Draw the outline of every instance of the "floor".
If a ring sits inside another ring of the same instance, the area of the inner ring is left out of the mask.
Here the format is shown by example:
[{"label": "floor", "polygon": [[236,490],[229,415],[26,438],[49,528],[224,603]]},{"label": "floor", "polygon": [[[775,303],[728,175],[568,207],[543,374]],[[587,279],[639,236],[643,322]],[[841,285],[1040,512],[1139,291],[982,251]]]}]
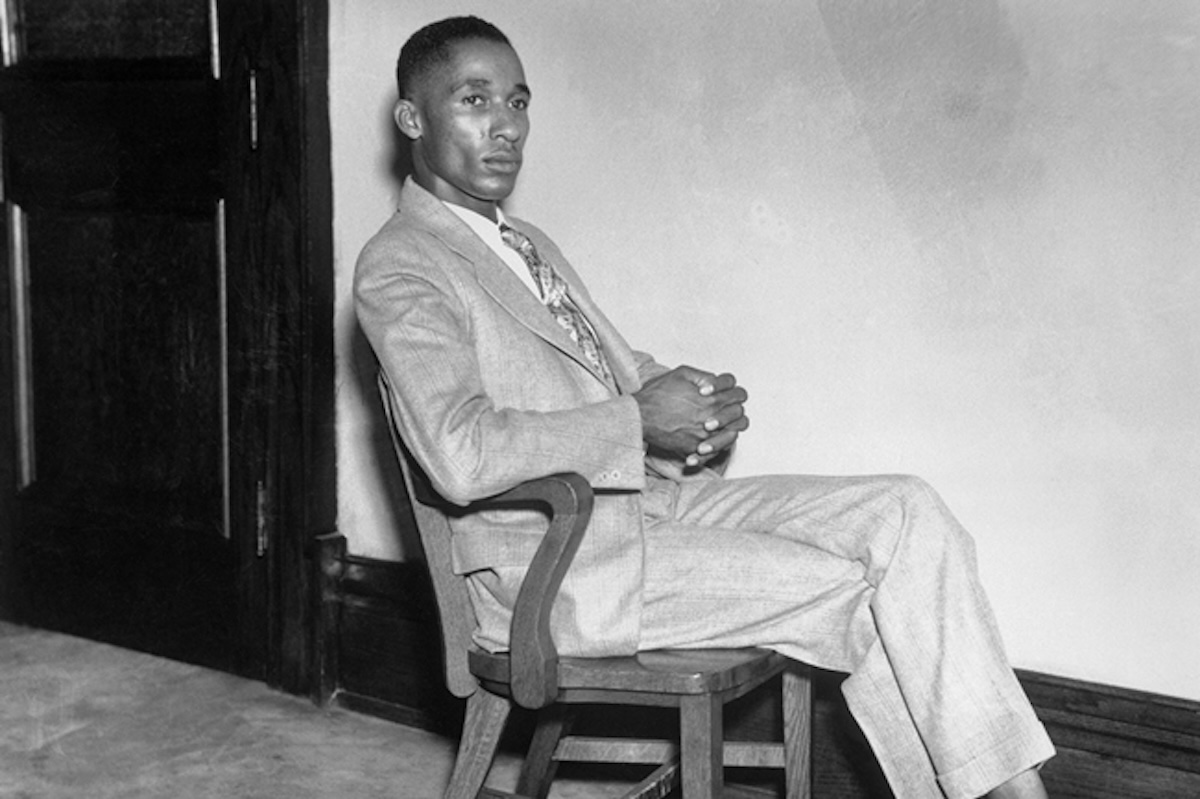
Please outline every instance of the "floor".
[{"label": "floor", "polygon": [[[420,799],[440,797],[451,766],[454,743],[446,738],[336,708],[320,709],[304,698],[283,694],[257,682],[95,642],[0,622],[0,796],[4,799],[192,799],[202,797],[216,799]],[[613,794],[613,786],[591,781],[560,781],[552,795],[561,799],[585,799]],[[515,781],[517,762],[505,757],[495,768],[489,783],[510,789]]]}]

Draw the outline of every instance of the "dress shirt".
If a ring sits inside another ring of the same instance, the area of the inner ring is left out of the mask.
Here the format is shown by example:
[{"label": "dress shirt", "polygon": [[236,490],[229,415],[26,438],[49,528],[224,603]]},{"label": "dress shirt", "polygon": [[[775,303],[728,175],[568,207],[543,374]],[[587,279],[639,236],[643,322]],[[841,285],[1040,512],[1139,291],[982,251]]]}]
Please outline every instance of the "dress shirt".
[{"label": "dress shirt", "polygon": [[502,211],[497,207],[498,222],[494,222],[483,215],[459,205],[443,201],[444,205],[466,223],[517,276],[540,302],[541,292],[534,280],[529,268],[520,254],[504,243],[501,237],[499,225],[507,222]]}]

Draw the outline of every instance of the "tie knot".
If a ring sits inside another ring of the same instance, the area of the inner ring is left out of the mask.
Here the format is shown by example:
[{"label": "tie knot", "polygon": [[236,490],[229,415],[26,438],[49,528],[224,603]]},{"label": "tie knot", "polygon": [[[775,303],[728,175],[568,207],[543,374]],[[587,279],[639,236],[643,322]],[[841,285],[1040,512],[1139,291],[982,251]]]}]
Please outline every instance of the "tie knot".
[{"label": "tie knot", "polygon": [[505,223],[500,223],[499,228],[502,240],[510,246],[515,246],[521,239],[526,238],[520,232]]},{"label": "tie knot", "polygon": [[527,262],[532,258],[536,258],[536,251],[532,243],[529,238],[519,231],[506,224],[501,223],[499,227],[502,241],[510,248],[517,251]]}]

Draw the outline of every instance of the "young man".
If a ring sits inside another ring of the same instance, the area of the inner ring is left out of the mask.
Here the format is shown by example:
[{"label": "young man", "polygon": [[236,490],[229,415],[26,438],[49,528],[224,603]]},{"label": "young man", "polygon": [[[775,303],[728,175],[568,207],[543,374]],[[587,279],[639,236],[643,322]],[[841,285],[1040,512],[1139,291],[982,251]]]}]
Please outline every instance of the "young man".
[{"label": "young man", "polygon": [[843,691],[898,797],[1045,797],[1037,769],[1054,751],[1006,662],[995,622],[978,582],[972,542],[928,485],[912,477],[825,478],[799,475],[725,480],[719,473],[724,456],[746,426],[745,393],[733,377],[682,366],[671,370],[629,347],[593,302],[578,276],[552,241],[530,223],[505,216],[499,205],[514,189],[529,128],[530,91],[517,55],[502,33],[476,18],[454,18],[422,28],[400,51],[395,122],[412,143],[414,175],[403,186],[398,212],[365,247],[356,270],[358,318],[393,385],[401,434],[441,495],[468,510],[453,520],[455,568],[466,576],[479,624],[475,640],[486,649],[504,649],[519,583],[543,532],[544,520],[537,512],[471,513],[469,503],[551,472],[578,471],[598,490],[592,522],[559,594],[551,625],[563,655],[604,656],[665,647],[765,646],[822,668],[849,672]]}]

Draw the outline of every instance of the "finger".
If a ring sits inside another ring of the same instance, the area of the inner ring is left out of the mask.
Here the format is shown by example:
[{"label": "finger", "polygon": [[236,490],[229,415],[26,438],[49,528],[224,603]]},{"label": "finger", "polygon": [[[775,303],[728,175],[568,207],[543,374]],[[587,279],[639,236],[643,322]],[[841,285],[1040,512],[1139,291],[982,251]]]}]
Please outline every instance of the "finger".
[{"label": "finger", "polygon": [[736,378],[732,374],[724,373],[725,374],[711,376],[702,381],[700,388],[700,393],[704,396],[715,396],[735,391],[737,395],[745,397],[745,391],[737,386]]},{"label": "finger", "polygon": [[743,403],[747,401],[748,395],[745,389],[739,386],[736,386],[716,391],[710,396],[710,400],[715,403],[725,405],[733,403]]},{"label": "finger", "polygon": [[711,456],[731,447],[736,441],[740,431],[736,424],[724,429],[697,445],[695,452],[700,456]]},{"label": "finger", "polygon": [[702,396],[708,396],[716,392],[729,389],[736,385],[736,379],[729,373],[718,375],[687,365],[680,365],[674,370],[694,385]]},{"label": "finger", "polygon": [[735,434],[743,432],[749,428],[750,424],[749,417],[743,414],[736,419],[723,426],[718,432],[722,432],[727,431]]},{"label": "finger", "polygon": [[732,425],[739,420],[745,418],[744,406],[739,403],[735,403],[718,408],[703,424],[704,431],[710,435],[717,430]]},{"label": "finger", "polygon": [[693,379],[693,382],[701,396],[708,397],[718,390],[717,386],[714,381],[714,376],[706,373],[696,375]]},{"label": "finger", "polygon": [[671,370],[694,384],[698,384],[702,380],[710,383],[716,375],[712,373],[686,364],[682,364]]},{"label": "finger", "polygon": [[723,373],[710,378],[716,392],[725,391],[734,388],[737,384],[736,376],[730,373]]},{"label": "finger", "polygon": [[703,409],[698,409],[703,415],[698,423],[706,433],[710,433],[744,414],[745,392],[739,388],[714,395]]}]

